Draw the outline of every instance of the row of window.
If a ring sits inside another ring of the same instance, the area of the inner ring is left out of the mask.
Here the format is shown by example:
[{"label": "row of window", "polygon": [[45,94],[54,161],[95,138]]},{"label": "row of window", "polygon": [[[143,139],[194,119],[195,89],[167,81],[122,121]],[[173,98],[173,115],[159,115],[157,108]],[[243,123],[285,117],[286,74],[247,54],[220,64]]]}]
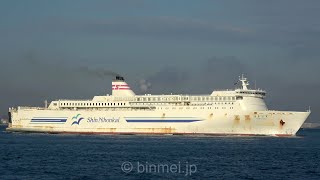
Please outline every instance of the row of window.
[{"label": "row of window", "polygon": [[[148,103],[141,102],[137,103],[129,103],[132,105],[177,105],[178,107],[179,103]],[[210,103],[206,104],[205,102],[205,104],[201,103],[199,104],[195,103],[193,104],[192,102],[192,105],[214,105],[212,104],[217,105],[232,105],[235,103],[231,102],[216,102],[214,103]]]},{"label": "row of window", "polygon": [[[91,106],[96,106],[94,107],[100,106],[98,107],[105,106],[124,106],[127,104],[125,103],[60,103],[60,106],[68,106],[77,107],[86,106],[84,107]],[[131,105],[171,105],[173,104],[167,103],[131,103]],[[214,104],[217,105],[232,105],[235,103],[227,102],[215,102],[217,103],[207,104],[210,105]],[[55,106],[58,104],[54,103],[54,107]],[[198,104],[199,105],[204,105],[202,104]],[[197,105],[197,104],[193,104],[193,105]],[[178,105],[177,103],[176,105]]]},{"label": "row of window", "polygon": [[231,96],[225,97],[227,96],[219,97],[218,96],[216,97],[209,96],[205,97],[199,97],[195,96],[195,97],[162,97],[140,97],[136,98],[136,101],[178,101],[182,100],[199,101],[231,101],[236,100],[236,97],[229,97]]},{"label": "row of window", "polygon": [[[170,107],[172,108],[166,107],[160,107],[157,109],[168,109],[166,110],[170,109],[174,110],[179,109],[179,110],[188,109],[186,110],[191,109],[219,109],[219,107],[199,107],[200,108],[196,107],[184,107],[186,108],[182,107],[177,108],[175,107]],[[222,109],[229,109],[227,108],[231,109],[234,109],[234,107],[220,107]]]},{"label": "row of window", "polygon": [[124,106],[127,104],[125,103],[60,103],[60,106],[79,106],[77,107],[82,106],[117,106],[115,105],[120,106]]},{"label": "row of window", "polygon": [[252,92],[242,91],[239,93],[244,94],[255,94],[265,96],[266,94],[267,93],[259,92]]},{"label": "row of window", "polygon": [[[198,107],[194,107],[190,106],[192,107],[170,107],[172,108],[168,107],[158,107],[158,109],[171,109],[173,110],[178,109],[182,110],[183,109],[198,109]],[[65,104],[65,106],[68,106],[68,104],[71,104],[71,106],[76,107],[86,106],[83,104],[87,104],[86,103],[62,103],[61,107],[62,106],[64,105],[62,104]],[[219,109],[219,107],[199,107],[199,109]],[[109,103],[91,103],[92,104],[96,104],[96,106],[100,106],[100,107],[105,105]],[[124,105],[124,103],[110,103],[109,106],[116,105],[118,104],[118,106]],[[227,108],[227,107],[221,107],[221,109],[227,109]],[[229,108],[232,109],[234,109],[234,107],[228,107]],[[88,107],[89,105],[90,107],[90,103],[87,103],[89,104]]]},{"label": "row of window", "polygon": [[[216,110],[223,109],[223,110],[230,109],[234,109],[234,107],[178,107],[180,108],[174,107],[157,107],[152,109],[165,110],[191,110],[189,109],[195,110],[200,109],[198,110],[206,109],[210,110],[212,109]],[[113,107],[111,108],[107,108],[107,110],[116,111],[120,111],[129,110],[133,111],[134,110],[153,110],[148,108],[143,108],[125,107]],[[95,109],[97,110],[105,107],[90,107],[90,109]],[[73,108],[71,107],[66,107],[71,109]]]}]

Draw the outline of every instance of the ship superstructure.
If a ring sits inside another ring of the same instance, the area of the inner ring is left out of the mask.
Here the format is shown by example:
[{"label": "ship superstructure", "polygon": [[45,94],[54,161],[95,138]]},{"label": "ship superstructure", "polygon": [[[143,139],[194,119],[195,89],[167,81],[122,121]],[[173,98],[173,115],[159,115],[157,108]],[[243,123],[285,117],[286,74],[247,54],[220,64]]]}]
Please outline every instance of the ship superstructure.
[{"label": "ship superstructure", "polygon": [[136,95],[125,81],[123,77],[117,76],[112,83],[112,95],[96,96],[90,100],[60,100],[52,101],[48,107],[18,107],[9,109],[9,119],[10,123],[7,131],[43,132],[54,133],[123,134],[201,134],[224,135],[267,135],[290,136],[295,135],[310,114],[310,111],[303,112],[281,111],[274,111],[268,110],[264,100],[266,96],[266,92],[259,89],[249,89],[249,83],[246,77],[238,77],[242,87],[233,90],[215,91],[207,95],[153,95],[149,94],[141,95]]}]

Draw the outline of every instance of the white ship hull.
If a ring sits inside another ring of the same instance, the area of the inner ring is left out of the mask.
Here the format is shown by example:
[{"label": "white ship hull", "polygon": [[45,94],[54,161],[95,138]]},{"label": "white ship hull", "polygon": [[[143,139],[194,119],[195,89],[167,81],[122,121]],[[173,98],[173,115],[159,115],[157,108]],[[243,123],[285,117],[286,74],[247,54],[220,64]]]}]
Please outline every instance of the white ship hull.
[{"label": "white ship hull", "polygon": [[229,135],[264,135],[291,136],[295,135],[311,112],[295,112],[273,111],[262,111],[242,113],[222,112],[214,112],[205,110],[194,112],[189,110],[151,111],[146,110],[134,112],[130,111],[76,111],[72,110],[68,111],[40,110],[32,109],[19,109],[15,112],[12,112],[12,120],[13,122],[7,130],[12,131],[38,132],[57,133],[74,133],[97,134],[196,134]]},{"label": "white ship hull", "polygon": [[251,90],[247,87],[249,84],[246,78],[241,78],[242,85],[241,89],[221,91],[213,91],[211,95],[136,95],[124,81],[123,77],[117,77],[112,84],[112,95],[100,96],[96,96],[91,100],[62,100],[52,101],[49,107],[42,108],[32,107],[18,107],[9,109],[9,124],[8,131],[40,132],[55,133],[87,133],[91,134],[95,133],[106,134],[202,134],[225,135],[266,135],[289,136],[295,135],[310,114],[311,112],[269,111],[264,101],[266,92],[262,90]]}]

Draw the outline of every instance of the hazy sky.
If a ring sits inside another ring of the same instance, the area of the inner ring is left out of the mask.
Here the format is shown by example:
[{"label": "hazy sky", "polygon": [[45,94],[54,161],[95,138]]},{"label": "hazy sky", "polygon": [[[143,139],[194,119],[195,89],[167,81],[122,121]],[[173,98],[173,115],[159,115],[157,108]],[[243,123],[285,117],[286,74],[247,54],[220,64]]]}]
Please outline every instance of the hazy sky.
[{"label": "hazy sky", "polygon": [[102,76],[106,72],[115,72],[124,76],[137,93],[146,93],[140,87],[142,79],[151,85],[147,93],[210,93],[214,89],[232,88],[239,75],[243,73],[249,77],[252,85],[268,91],[267,103],[270,109],[289,110],[306,110],[311,105],[313,112],[308,121],[320,121],[320,96],[316,93],[320,93],[320,1],[316,0],[295,1],[291,0],[245,1],[182,0],[178,1],[172,0],[116,0],[112,1],[102,0],[27,0],[1,0],[0,5],[0,114],[6,114],[8,107],[20,105],[42,105],[45,99],[51,100],[59,98],[90,98],[95,95],[102,95],[111,92],[111,76]]}]

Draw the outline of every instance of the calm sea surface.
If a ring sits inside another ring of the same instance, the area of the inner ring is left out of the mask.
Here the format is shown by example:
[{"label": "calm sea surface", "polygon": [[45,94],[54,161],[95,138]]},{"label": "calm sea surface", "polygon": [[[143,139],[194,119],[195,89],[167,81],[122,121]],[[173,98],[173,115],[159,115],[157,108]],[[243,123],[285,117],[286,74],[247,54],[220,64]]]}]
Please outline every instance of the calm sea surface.
[{"label": "calm sea surface", "polygon": [[289,138],[267,137],[215,137],[205,136],[201,137],[179,136],[151,136],[129,135],[66,135],[9,133],[5,132],[5,126],[0,126],[0,179],[206,179],[302,179],[306,180],[313,179],[320,179],[320,130],[300,130],[298,137]]}]

